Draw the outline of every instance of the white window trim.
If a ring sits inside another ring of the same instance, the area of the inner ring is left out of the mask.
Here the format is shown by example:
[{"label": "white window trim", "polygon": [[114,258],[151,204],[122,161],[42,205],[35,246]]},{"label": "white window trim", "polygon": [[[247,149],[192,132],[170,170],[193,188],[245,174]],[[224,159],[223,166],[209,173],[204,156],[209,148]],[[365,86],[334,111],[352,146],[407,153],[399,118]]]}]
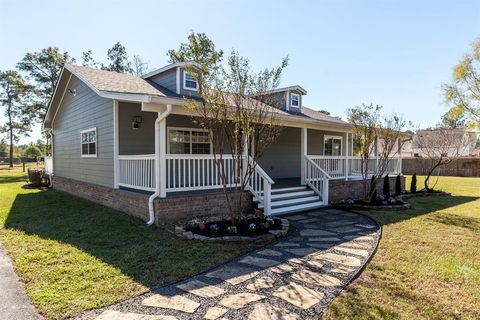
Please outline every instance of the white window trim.
[{"label": "white window trim", "polygon": [[[301,107],[300,104],[300,95],[295,93],[290,93],[290,107],[297,108],[299,109]],[[298,106],[293,105],[292,101],[294,96],[296,96],[298,99]]]},{"label": "white window trim", "polygon": [[196,85],[197,83],[196,88],[191,88],[186,86],[186,74],[190,74],[185,70],[183,70],[183,89],[185,90],[194,91],[198,91],[199,89],[199,83],[197,79],[196,81],[195,79]]},{"label": "white window trim", "polygon": [[[80,153],[82,158],[97,158],[98,152],[98,135],[97,128],[95,127],[93,128],[88,129],[80,131]],[[83,133],[89,132],[91,131],[95,131],[95,154],[90,154],[84,155],[82,152],[82,145],[83,147],[82,137]]]},{"label": "white window trim", "polygon": [[[175,130],[184,131],[189,131],[190,133],[190,153],[188,154],[172,154],[175,155],[193,155],[192,150],[192,132],[209,132],[209,130],[207,129],[194,128],[182,127],[168,127],[167,130],[167,154],[171,154],[170,151],[170,137],[171,131],[177,131]],[[213,154],[213,145],[211,139],[209,139],[210,149],[210,153],[208,154]]]},{"label": "white window trim", "polygon": [[331,155],[326,155],[325,152],[326,151],[325,147],[325,143],[327,139],[338,139],[341,141],[340,150],[341,154],[337,156],[339,157],[344,155],[343,148],[343,136],[331,135],[324,135],[323,144],[323,155],[326,156],[333,156]]}]

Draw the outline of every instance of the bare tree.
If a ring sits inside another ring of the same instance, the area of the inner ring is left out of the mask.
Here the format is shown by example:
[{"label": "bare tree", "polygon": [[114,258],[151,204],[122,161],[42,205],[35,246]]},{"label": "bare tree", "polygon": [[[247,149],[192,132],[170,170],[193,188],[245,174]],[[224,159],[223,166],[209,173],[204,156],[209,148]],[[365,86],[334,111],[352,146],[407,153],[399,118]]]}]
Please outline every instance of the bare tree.
[{"label": "bare tree", "polygon": [[[253,72],[249,60],[241,56],[234,50],[228,59],[227,66],[216,64],[203,65],[200,69],[207,72],[200,72],[188,67],[188,72],[192,74],[196,72],[201,100],[186,102],[186,106],[194,111],[194,121],[201,127],[210,131],[209,138],[213,146],[214,160],[217,166],[232,223],[243,218],[244,207],[243,192],[247,189],[257,161],[268,147],[275,141],[281,132],[282,128],[278,123],[277,103],[269,92],[279,85],[281,75],[288,63],[288,58],[283,59],[281,65],[276,68],[263,70],[258,73]],[[234,184],[229,186],[232,174],[225,164],[225,155],[231,155],[237,164],[234,175]]]},{"label": "bare tree", "polygon": [[149,63],[145,61],[144,61],[142,57],[138,55],[134,55],[132,61],[132,73],[137,76],[139,77],[147,73],[148,73],[149,67]]},{"label": "bare tree", "polygon": [[377,152],[378,162],[376,173],[376,177],[381,177],[386,173],[388,173],[391,160],[398,155],[402,145],[410,138],[405,139],[405,135],[402,131],[406,128],[407,122],[404,118],[393,113],[392,115],[384,116],[382,121],[378,125],[377,131],[378,135],[377,137],[379,145]]},{"label": "bare tree", "polygon": [[453,158],[459,157],[468,146],[468,135],[465,135],[465,131],[461,129],[454,129],[443,127],[436,127],[438,128],[423,130],[414,136],[414,143],[421,152],[422,157],[425,157],[430,160],[426,165],[424,186],[426,190],[433,190],[436,184],[436,181],[432,186],[430,183],[430,179],[435,170],[437,170],[451,162]]},{"label": "bare tree", "polygon": [[369,198],[369,191],[368,179],[372,172],[371,154],[372,156],[375,152],[375,144],[379,130],[381,118],[380,112],[383,106],[370,104],[368,105],[362,104],[362,106],[357,106],[348,110],[347,109],[348,120],[353,126],[356,139],[356,145],[358,149],[358,154],[360,157],[361,174],[363,183],[364,198]]}]

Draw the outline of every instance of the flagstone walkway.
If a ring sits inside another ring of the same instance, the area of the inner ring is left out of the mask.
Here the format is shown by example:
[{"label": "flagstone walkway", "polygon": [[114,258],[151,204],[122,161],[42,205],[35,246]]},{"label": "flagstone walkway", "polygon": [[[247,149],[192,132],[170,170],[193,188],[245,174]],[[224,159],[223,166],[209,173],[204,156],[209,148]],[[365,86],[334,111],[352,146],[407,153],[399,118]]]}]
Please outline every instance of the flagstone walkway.
[{"label": "flagstone walkway", "polygon": [[350,281],[369,259],[379,242],[380,229],[374,221],[362,215],[331,209],[324,209],[285,217],[291,222],[291,231],[287,238],[259,249],[219,267],[181,282],[167,286],[109,307],[81,315],[78,319],[114,320],[120,319],[131,320],[230,319],[260,319],[277,320],[318,319],[328,305]]}]

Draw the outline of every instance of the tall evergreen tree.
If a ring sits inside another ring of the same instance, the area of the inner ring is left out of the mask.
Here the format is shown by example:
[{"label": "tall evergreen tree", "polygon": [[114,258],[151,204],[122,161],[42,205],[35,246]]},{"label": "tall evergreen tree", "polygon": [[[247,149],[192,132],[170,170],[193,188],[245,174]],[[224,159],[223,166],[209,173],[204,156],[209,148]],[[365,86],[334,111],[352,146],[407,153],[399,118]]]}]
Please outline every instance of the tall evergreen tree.
[{"label": "tall evergreen tree", "polygon": [[129,74],[133,73],[131,62],[129,60],[127,52],[125,47],[120,42],[116,42],[112,48],[107,51],[107,57],[109,61],[109,65],[102,65],[102,69],[110,71],[113,71],[121,73],[129,73]]},{"label": "tall evergreen tree", "polygon": [[56,47],[48,47],[38,51],[40,52],[27,53],[17,65],[17,68],[21,71],[25,72],[28,80],[34,81],[35,91],[35,99],[36,103],[31,105],[31,107],[29,111],[31,118],[37,121],[43,121],[48,107],[48,104],[52,96],[62,68],[65,63],[71,63],[76,60],[70,56],[68,52],[62,52]]},{"label": "tall evergreen tree", "polygon": [[216,50],[215,45],[211,39],[204,33],[195,33],[192,30],[188,37],[188,42],[181,44],[178,50],[172,49],[168,50],[167,54],[171,63],[191,61],[195,62],[202,66],[204,72],[208,72],[211,67],[221,61],[223,56],[223,50]]},{"label": "tall evergreen tree", "polygon": [[31,95],[33,91],[32,87],[28,85],[21,75],[16,71],[8,70],[10,71],[0,72],[0,105],[6,109],[4,113],[7,120],[6,124],[1,127],[1,131],[8,134],[10,144],[9,147],[9,159],[10,167],[13,167],[13,162],[14,142],[18,142],[19,136],[28,136],[32,122],[32,118],[29,112],[30,109],[28,104],[31,100]]}]

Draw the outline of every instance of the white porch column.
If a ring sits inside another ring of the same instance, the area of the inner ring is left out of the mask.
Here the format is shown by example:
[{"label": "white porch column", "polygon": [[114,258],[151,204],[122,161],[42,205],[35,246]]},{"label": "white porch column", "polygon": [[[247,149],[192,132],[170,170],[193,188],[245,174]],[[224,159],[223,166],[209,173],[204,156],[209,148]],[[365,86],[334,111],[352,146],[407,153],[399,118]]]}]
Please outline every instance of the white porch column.
[{"label": "white porch column", "polygon": [[249,143],[249,139],[248,135],[244,134],[242,136],[242,145],[243,143],[242,149],[243,147],[242,154],[242,170],[240,174],[242,175],[241,177],[242,181],[248,177],[247,174],[246,170],[248,170],[248,159],[249,155],[248,151]]},{"label": "white porch column", "polygon": [[306,184],[305,177],[305,158],[307,155],[307,137],[308,133],[307,128],[301,128],[301,184],[304,185]]},{"label": "white porch column", "polygon": [[158,157],[159,158],[157,170],[159,173],[159,183],[160,197],[165,199],[166,195],[166,117],[162,117],[159,123],[159,133],[156,137],[158,140],[158,146],[159,150]]},{"label": "white porch column", "polygon": [[118,102],[117,100],[113,100],[113,122],[114,148],[113,153],[114,151],[114,188],[117,189],[119,188],[119,182],[120,174],[119,167],[119,162],[118,158],[119,154],[119,107]]},{"label": "white porch column", "polygon": [[345,180],[348,180],[349,170],[349,134],[347,131],[345,142],[346,140],[345,149]]}]

